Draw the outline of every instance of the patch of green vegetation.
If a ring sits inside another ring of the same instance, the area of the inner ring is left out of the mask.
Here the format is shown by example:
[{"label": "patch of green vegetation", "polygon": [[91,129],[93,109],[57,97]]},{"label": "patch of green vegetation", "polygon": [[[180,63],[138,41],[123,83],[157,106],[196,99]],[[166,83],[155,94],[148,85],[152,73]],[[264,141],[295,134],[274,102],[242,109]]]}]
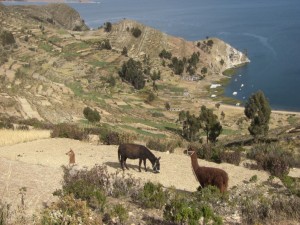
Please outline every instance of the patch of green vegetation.
[{"label": "patch of green vegetation", "polygon": [[172,92],[177,93],[178,95],[178,93],[182,94],[183,93],[185,89],[184,88],[167,84],[157,84],[158,89],[161,90]]},{"label": "patch of green vegetation", "polygon": [[291,193],[298,196],[299,198],[300,196],[300,178],[296,178],[288,176],[284,176],[281,180],[283,183],[288,189]]},{"label": "patch of green vegetation", "polygon": [[79,51],[90,47],[90,45],[88,43],[84,42],[75,42],[77,43],[72,43],[64,47],[64,51],[68,52],[69,51]]},{"label": "patch of green vegetation", "polygon": [[80,83],[79,82],[76,82],[68,84],[68,87],[74,92],[75,96],[82,97],[84,93],[84,92]]},{"label": "patch of green vegetation", "polygon": [[63,52],[62,56],[68,61],[76,60],[74,59],[79,56],[79,54],[75,52]]},{"label": "patch of green vegetation", "polygon": [[121,125],[120,127],[124,129],[127,129],[133,131],[138,134],[145,136],[151,137],[154,138],[166,138],[166,135],[162,134],[157,134],[153,133],[140,129],[127,125]]},{"label": "patch of green vegetation", "polygon": [[75,96],[79,97],[86,100],[90,100],[96,102],[100,104],[100,106],[106,106],[105,100],[104,102],[105,97],[98,93],[93,91],[89,92],[84,92],[84,91],[80,83],[78,82],[72,82],[74,83],[70,83],[66,85],[74,92]]},{"label": "patch of green vegetation", "polygon": [[230,68],[228,69],[224,71],[223,70],[223,75],[227,76],[231,76],[235,74],[236,70],[235,68]]},{"label": "patch of green vegetation", "polygon": [[287,119],[288,123],[291,125],[292,125],[296,124],[299,120],[298,116],[297,118],[294,114],[292,115],[290,115]]},{"label": "patch of green vegetation", "polygon": [[233,135],[240,134],[240,131],[238,130],[226,129],[226,128],[222,130],[222,135]]},{"label": "patch of green vegetation", "polygon": [[23,62],[29,62],[31,57],[33,57],[28,54],[23,54],[25,55],[20,56],[19,60]]},{"label": "patch of green vegetation", "polygon": [[161,122],[157,122],[149,120],[142,119],[140,118],[139,118],[126,117],[122,118],[122,121],[126,123],[139,123],[144,124],[148,126],[156,128],[160,130],[177,130],[179,128],[177,124],[173,123],[165,122],[159,121]]},{"label": "patch of green vegetation", "polygon": [[130,105],[120,105],[118,106],[122,109],[128,110],[132,109],[132,106]]},{"label": "patch of green vegetation", "polygon": [[108,64],[108,62],[100,61],[92,61],[88,62],[88,63],[95,67],[98,67],[103,68],[108,67],[109,62]]},{"label": "patch of green vegetation", "polygon": [[52,46],[46,43],[40,43],[38,47],[41,49],[42,49],[47,52],[52,52],[53,48]]},{"label": "patch of green vegetation", "polygon": [[61,35],[65,35],[69,33],[67,31],[63,29],[59,29],[58,31],[57,29],[57,33]]},{"label": "patch of green vegetation", "polygon": [[62,41],[62,39],[56,36],[53,36],[51,37],[47,40],[51,43],[55,44]]},{"label": "patch of green vegetation", "polygon": [[62,56],[67,60],[70,61],[81,55],[77,52],[79,51],[88,48],[90,45],[84,42],[76,42],[78,43],[73,43],[68,45],[63,48],[63,52]]}]

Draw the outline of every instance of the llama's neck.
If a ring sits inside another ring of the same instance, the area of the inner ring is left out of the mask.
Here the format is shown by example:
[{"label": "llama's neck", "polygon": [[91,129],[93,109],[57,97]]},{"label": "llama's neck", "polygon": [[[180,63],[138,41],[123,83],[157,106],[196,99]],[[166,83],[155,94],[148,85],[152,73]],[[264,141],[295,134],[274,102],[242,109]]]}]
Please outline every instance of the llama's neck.
[{"label": "llama's neck", "polygon": [[198,160],[196,152],[193,152],[191,155],[191,161],[193,170],[195,171],[200,167],[198,163]]},{"label": "llama's neck", "polygon": [[154,165],[155,161],[156,163],[156,158],[154,154],[152,152],[151,153],[149,149],[146,154],[147,158],[148,158],[152,165]]}]

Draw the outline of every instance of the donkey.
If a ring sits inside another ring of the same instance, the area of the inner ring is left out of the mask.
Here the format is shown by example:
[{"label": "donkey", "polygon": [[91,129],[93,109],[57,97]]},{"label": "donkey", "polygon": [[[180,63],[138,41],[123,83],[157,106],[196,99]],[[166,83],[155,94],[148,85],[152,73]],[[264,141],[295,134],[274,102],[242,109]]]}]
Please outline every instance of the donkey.
[{"label": "donkey", "polygon": [[196,151],[191,146],[187,151],[191,158],[191,162],[193,171],[202,188],[203,188],[209,185],[215,186],[219,189],[221,193],[223,193],[227,190],[228,184],[228,174],[223,170],[218,168],[208,167],[199,166],[198,161],[198,159]]},{"label": "donkey", "polygon": [[69,151],[65,154],[69,156],[69,165],[73,164],[74,166],[75,162],[75,154],[73,150],[71,148],[70,151]]},{"label": "donkey", "polygon": [[134,144],[120,144],[118,150],[118,158],[120,162],[121,167],[124,172],[124,166],[128,169],[129,169],[126,163],[126,158],[133,159],[139,159],[139,170],[141,173],[141,166],[142,160],[144,163],[145,171],[147,171],[146,164],[146,159],[147,159],[151,162],[152,166],[154,172],[157,173],[160,171],[160,156],[159,158],[155,157],[153,153],[146,147],[142,145]]}]

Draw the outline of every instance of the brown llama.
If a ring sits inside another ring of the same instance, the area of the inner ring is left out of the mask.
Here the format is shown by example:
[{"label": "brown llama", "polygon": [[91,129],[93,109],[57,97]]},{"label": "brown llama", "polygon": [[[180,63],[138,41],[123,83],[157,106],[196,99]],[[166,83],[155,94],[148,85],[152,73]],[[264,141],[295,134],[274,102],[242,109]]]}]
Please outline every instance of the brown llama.
[{"label": "brown llama", "polygon": [[70,164],[74,165],[75,163],[75,154],[73,150],[71,148],[70,151],[69,151],[65,154],[69,156],[69,165],[72,165]]},{"label": "brown llama", "polygon": [[203,188],[209,185],[215,186],[219,189],[222,194],[226,191],[227,191],[228,183],[228,174],[223,170],[218,168],[208,167],[199,166],[198,161],[198,159],[196,151],[190,147],[187,151],[191,158],[191,162],[193,171],[202,188]]}]

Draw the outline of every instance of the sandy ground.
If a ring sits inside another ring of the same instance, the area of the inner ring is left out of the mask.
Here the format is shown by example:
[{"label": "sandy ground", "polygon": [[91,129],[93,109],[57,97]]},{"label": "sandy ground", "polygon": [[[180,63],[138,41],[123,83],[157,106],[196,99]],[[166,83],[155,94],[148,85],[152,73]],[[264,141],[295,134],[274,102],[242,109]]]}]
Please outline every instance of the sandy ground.
[{"label": "sandy ground", "polygon": [[[18,190],[22,187],[27,187],[27,192],[25,198],[25,203],[28,208],[28,212],[32,214],[35,209],[40,209],[44,203],[48,203],[56,199],[52,196],[53,191],[60,188],[62,179],[62,165],[68,165],[68,157],[64,154],[71,148],[75,151],[77,167],[81,168],[86,166],[90,168],[97,164],[105,164],[110,172],[113,172],[120,168],[117,156],[117,146],[93,145],[89,143],[68,139],[44,139],[31,142],[2,147],[0,149],[0,193],[2,201],[15,205],[20,203],[21,197]],[[128,160],[129,171],[125,171],[145,181],[150,180],[154,182],[159,182],[166,187],[175,186],[178,190],[195,191],[199,185],[193,174],[191,166],[190,157],[183,154],[170,154],[158,152],[153,152],[157,156],[161,156],[161,171],[158,175],[148,171],[138,172],[138,160]],[[229,164],[217,164],[199,160],[200,165],[205,166],[211,166],[224,169],[229,175],[229,188],[238,185],[242,185],[244,181],[248,181],[253,175],[257,175],[259,182],[267,180],[269,176],[267,172],[261,171],[250,170],[240,166],[236,166]],[[293,175],[300,177],[298,169]],[[147,160],[147,166],[150,167],[150,162]]]}]

